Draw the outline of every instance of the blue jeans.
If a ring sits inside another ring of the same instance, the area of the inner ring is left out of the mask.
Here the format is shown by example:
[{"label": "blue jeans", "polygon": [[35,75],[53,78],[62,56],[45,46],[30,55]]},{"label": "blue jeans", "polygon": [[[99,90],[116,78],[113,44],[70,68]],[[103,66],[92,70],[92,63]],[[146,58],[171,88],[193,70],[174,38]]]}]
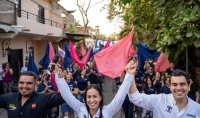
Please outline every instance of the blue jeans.
[{"label": "blue jeans", "polygon": [[128,98],[128,100],[126,99],[125,99],[122,105],[123,110],[125,115],[125,118],[133,118],[134,114],[134,110],[133,107],[134,107],[133,103],[130,102]]},{"label": "blue jeans", "polygon": [[84,94],[77,94],[77,98],[80,102],[84,102]]}]

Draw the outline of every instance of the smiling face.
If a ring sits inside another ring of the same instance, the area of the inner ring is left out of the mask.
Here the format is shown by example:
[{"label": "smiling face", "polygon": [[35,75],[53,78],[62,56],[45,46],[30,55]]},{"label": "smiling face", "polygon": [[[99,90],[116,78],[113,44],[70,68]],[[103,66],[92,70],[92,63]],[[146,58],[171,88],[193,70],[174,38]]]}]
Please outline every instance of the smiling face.
[{"label": "smiling face", "polygon": [[175,100],[178,101],[182,101],[186,99],[187,99],[187,95],[190,90],[190,86],[187,82],[185,76],[172,76],[171,78],[170,89]]},{"label": "smiling face", "polygon": [[36,85],[36,81],[33,76],[21,75],[23,76],[20,76],[18,84],[18,89],[22,97],[30,97],[30,96],[35,90]]},{"label": "smiling face", "polygon": [[86,101],[88,106],[90,110],[96,110],[97,111],[99,107],[100,103],[102,99],[102,95],[101,97],[99,93],[96,89],[93,88],[92,88],[88,89],[88,90],[86,94]]},{"label": "smiling face", "polygon": [[147,85],[152,85],[152,82],[150,78],[148,78],[147,81]]}]

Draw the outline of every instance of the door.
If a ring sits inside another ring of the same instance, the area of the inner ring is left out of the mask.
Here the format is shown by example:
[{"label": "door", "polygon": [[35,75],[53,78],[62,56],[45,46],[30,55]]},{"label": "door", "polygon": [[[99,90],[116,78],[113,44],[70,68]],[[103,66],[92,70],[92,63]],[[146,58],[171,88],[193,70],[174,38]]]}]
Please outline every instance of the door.
[{"label": "door", "polygon": [[13,49],[8,57],[8,61],[10,64],[13,70],[13,80],[17,80],[18,81],[20,73],[20,71],[23,66],[23,55],[22,51],[23,53],[22,49],[14,49],[14,51]]},{"label": "door", "polygon": [[15,49],[11,51],[10,55],[8,55],[8,61],[10,64],[13,71],[13,85],[12,89],[13,91],[17,91],[18,90],[17,87],[17,83],[19,79],[20,73],[20,71],[23,66],[23,50],[21,49]]}]

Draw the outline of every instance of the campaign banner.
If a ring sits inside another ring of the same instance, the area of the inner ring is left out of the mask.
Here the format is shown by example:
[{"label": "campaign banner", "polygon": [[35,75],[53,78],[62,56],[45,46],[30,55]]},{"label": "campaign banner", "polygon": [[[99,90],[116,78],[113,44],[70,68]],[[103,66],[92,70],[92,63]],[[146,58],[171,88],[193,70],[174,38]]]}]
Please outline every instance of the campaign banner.
[{"label": "campaign banner", "polygon": [[[107,42],[107,40],[103,39],[96,38],[98,39],[96,39],[95,48],[99,49],[100,48],[100,44],[104,45],[104,47]],[[111,40],[110,42],[110,46],[118,42],[117,40]]]}]

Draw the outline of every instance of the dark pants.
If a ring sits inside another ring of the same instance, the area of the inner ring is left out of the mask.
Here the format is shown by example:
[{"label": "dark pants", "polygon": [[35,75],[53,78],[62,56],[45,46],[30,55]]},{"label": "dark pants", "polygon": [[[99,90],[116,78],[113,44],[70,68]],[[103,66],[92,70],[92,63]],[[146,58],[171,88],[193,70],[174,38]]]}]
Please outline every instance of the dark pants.
[{"label": "dark pants", "polygon": [[133,106],[133,102],[132,104],[129,100],[124,100],[123,104],[122,105],[123,110],[125,115],[125,118],[133,118],[134,114]]},{"label": "dark pants", "polygon": [[3,81],[0,81],[0,95],[4,94],[4,90]]},{"label": "dark pants", "polygon": [[49,109],[47,113],[48,117],[46,118],[52,118],[52,109]]}]

